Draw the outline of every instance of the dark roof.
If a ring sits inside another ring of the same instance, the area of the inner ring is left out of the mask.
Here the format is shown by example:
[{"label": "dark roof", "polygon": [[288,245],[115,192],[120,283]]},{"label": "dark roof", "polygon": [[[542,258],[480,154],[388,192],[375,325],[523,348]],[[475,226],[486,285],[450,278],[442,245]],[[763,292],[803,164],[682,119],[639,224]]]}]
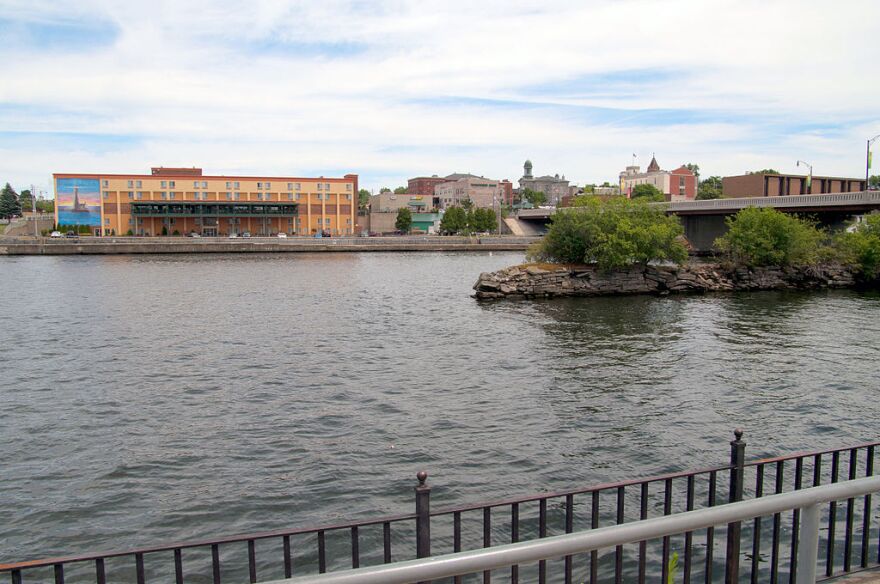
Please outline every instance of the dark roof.
[{"label": "dark roof", "polygon": [[647,172],[657,172],[661,170],[659,164],[658,164],[654,155],[652,155],[652,158],[650,163],[647,168]]}]

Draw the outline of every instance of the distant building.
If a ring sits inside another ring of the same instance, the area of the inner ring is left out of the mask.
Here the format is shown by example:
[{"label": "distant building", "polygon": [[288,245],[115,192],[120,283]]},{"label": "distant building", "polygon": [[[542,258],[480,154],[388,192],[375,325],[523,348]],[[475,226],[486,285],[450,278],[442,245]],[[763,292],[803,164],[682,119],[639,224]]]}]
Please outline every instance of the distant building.
[{"label": "distant building", "polygon": [[244,176],[206,175],[198,167],[151,167],[150,174],[58,173],[53,175],[55,195],[55,220],[57,225],[88,225],[96,236],[122,235],[129,232],[137,236],[155,236],[163,233],[198,234],[204,236],[223,236],[247,232],[257,235],[273,235],[277,233],[307,236],[319,230],[329,231],[334,235],[352,235],[356,230],[358,178],[354,173],[342,177]]},{"label": "distant building", "polygon": [[396,194],[392,192],[384,192],[370,197],[370,208],[371,212],[391,212],[396,213],[400,208],[407,207],[413,212],[421,212],[433,209],[433,201],[431,196],[426,196],[414,194]]},{"label": "distant building", "polygon": [[558,204],[564,196],[569,195],[569,181],[566,180],[564,175],[560,178],[559,174],[552,176],[547,175],[538,177],[533,177],[532,172],[533,167],[531,160],[526,160],[524,164],[524,175],[519,179],[520,193],[526,189],[543,192],[547,198],[548,203],[554,205]]},{"label": "distant building", "polygon": [[407,193],[430,197],[434,197],[435,186],[444,182],[446,182],[446,178],[433,175],[430,177],[417,177],[409,179],[408,182]]},{"label": "distant building", "polygon": [[445,182],[436,185],[434,194],[439,208],[445,209],[451,206],[461,206],[463,201],[468,200],[477,208],[493,208],[502,203],[504,199],[506,188],[503,182],[475,175],[455,173],[447,176]]},{"label": "distant building", "polygon": [[645,173],[640,172],[640,167],[636,165],[628,166],[620,174],[620,191],[628,197],[631,197],[633,187],[640,184],[650,184],[654,186],[664,194],[667,201],[677,201],[694,200],[697,192],[697,179],[695,174],[683,165],[672,171],[663,171],[653,155],[652,159]]},{"label": "distant building", "polygon": [[723,177],[722,182],[723,194],[725,198],[759,197],[852,192],[865,190],[865,179],[821,176],[813,176],[810,187],[807,186],[807,177],[800,175],[754,173],[736,176]]}]

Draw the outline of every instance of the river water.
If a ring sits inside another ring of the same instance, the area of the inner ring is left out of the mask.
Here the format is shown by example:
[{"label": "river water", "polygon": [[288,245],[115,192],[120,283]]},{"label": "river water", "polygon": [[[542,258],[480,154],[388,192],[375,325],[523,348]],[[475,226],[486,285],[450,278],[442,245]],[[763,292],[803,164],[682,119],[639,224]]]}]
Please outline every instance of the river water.
[{"label": "river water", "polygon": [[733,427],[745,427],[749,457],[862,442],[877,439],[880,338],[880,294],[854,291],[617,298],[479,303],[469,296],[478,274],[523,261],[520,253],[315,254],[4,258],[0,263],[0,562],[411,511],[416,470],[428,470],[434,505],[479,501],[725,462]]}]

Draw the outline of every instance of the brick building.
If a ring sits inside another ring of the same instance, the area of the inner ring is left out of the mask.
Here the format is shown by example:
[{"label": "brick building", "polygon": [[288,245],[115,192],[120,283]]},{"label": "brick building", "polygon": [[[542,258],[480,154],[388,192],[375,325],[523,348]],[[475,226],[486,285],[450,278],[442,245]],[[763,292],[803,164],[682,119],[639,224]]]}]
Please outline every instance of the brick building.
[{"label": "brick building", "polygon": [[807,186],[807,177],[802,175],[751,173],[743,175],[724,177],[722,181],[723,194],[725,198],[763,197],[770,196],[783,196],[805,194],[818,194],[852,192],[865,190],[865,179],[821,176],[813,176],[810,187]]}]

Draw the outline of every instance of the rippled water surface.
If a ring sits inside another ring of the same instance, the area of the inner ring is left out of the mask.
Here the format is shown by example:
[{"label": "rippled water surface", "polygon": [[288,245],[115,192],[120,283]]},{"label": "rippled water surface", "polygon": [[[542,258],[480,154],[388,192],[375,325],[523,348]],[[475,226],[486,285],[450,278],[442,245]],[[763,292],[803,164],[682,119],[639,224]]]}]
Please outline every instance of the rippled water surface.
[{"label": "rippled water surface", "polygon": [[469,297],[477,274],[522,261],[522,254],[362,254],[5,258],[0,261],[0,561],[334,521],[344,518],[410,511],[416,470],[430,472],[434,504],[484,500],[724,462],[732,428],[745,427],[749,456],[851,444],[877,439],[880,338],[880,295],[864,292],[768,293],[657,298],[647,297],[480,303]]}]

